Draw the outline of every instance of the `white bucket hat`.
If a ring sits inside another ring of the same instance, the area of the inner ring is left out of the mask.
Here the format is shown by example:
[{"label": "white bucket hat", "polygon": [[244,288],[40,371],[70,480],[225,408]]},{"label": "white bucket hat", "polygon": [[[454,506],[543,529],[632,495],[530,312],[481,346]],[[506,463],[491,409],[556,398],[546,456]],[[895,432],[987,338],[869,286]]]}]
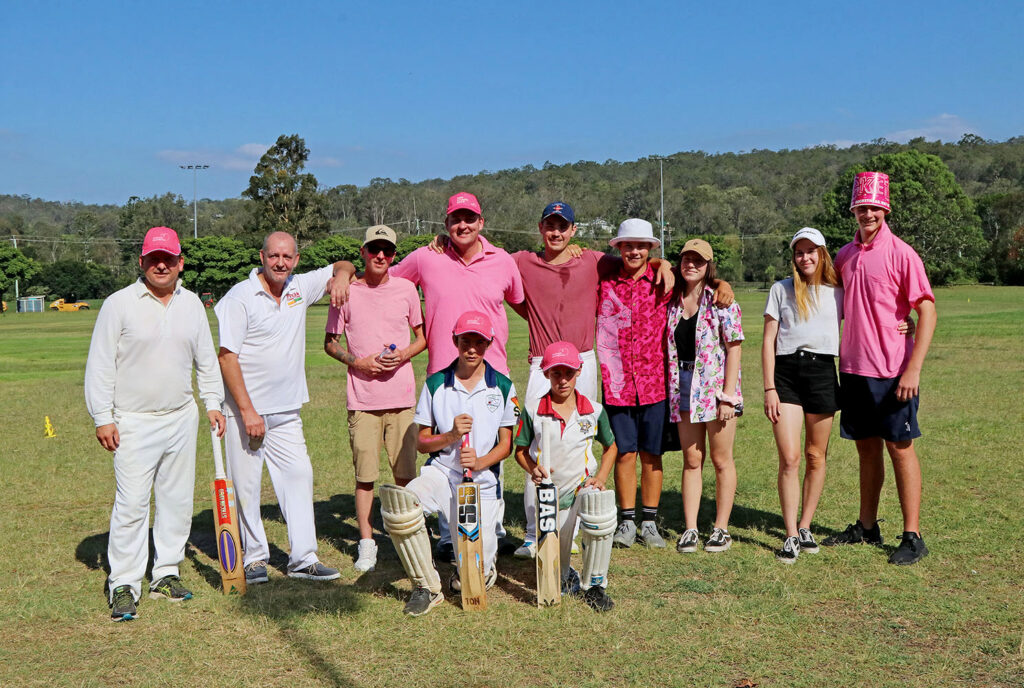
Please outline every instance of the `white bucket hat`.
[{"label": "white bucket hat", "polygon": [[627,241],[652,243],[653,247],[658,247],[661,243],[659,239],[655,238],[652,224],[646,220],[635,218],[631,218],[626,220],[620,224],[617,236],[609,240],[609,244],[614,247],[619,243]]}]

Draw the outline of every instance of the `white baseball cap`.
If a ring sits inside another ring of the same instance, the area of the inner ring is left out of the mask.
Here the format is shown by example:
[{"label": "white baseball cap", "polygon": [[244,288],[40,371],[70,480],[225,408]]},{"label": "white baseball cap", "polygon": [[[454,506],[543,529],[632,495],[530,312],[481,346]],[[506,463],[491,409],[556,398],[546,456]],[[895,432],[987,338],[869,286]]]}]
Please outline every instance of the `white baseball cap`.
[{"label": "white baseball cap", "polygon": [[654,236],[652,224],[645,220],[636,218],[632,218],[626,220],[620,224],[617,236],[609,240],[609,245],[614,247],[619,243],[627,241],[651,243],[655,247],[660,246],[661,241]]},{"label": "white baseball cap", "polygon": [[802,239],[809,239],[814,245],[824,247],[826,246],[826,241],[822,233],[817,229],[809,227],[803,227],[795,233],[790,243],[790,247],[793,248],[798,241]]}]

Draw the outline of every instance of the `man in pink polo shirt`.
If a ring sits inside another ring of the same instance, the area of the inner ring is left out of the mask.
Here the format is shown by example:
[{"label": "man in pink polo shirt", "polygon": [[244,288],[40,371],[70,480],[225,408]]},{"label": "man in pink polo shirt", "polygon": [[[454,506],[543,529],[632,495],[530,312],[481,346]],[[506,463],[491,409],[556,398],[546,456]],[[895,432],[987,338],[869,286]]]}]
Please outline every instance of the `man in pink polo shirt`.
[{"label": "man in pink polo shirt", "polygon": [[[414,285],[407,280],[389,275],[389,268],[395,257],[397,236],[389,226],[379,225],[368,228],[361,251],[366,269],[350,286],[349,299],[341,308],[330,307],[324,343],[325,352],[348,366],[347,387],[348,429],[355,475],[355,509],[360,536],[355,567],[358,572],[372,571],[378,555],[370,521],[375,481],[379,478],[380,449],[384,446],[395,483],[401,487],[416,477],[416,429],[414,422],[416,387],[411,359],[426,347],[419,296]],[[340,343],[341,333],[345,335],[345,346]],[[412,341],[410,329],[417,335]]]},{"label": "man in pink polo shirt", "polygon": [[[903,518],[903,532],[900,543],[889,559],[890,563],[904,565],[914,564],[929,553],[920,534],[919,521],[922,486],[921,471],[913,440],[921,435],[917,421],[921,371],[937,322],[934,298],[921,258],[909,245],[891,233],[884,217],[890,212],[888,175],[877,172],[861,172],[855,178],[851,207],[859,226],[854,241],[840,249],[835,262],[844,286],[844,326],[840,342],[841,436],[856,441],[860,464],[860,518],[842,532],[823,541],[825,545],[866,543],[882,545],[882,538],[877,521],[879,498],[884,479],[883,445],[892,460]],[[919,319],[915,338],[899,333],[897,327],[915,309]]]}]

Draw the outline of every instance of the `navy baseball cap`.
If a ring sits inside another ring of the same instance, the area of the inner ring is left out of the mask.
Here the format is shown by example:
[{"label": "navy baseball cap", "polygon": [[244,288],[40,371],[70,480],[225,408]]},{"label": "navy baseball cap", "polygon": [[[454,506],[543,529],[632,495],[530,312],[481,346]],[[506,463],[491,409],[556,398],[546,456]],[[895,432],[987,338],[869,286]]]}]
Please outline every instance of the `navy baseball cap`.
[{"label": "navy baseball cap", "polygon": [[557,215],[562,217],[572,225],[574,222],[574,213],[573,209],[569,204],[559,201],[555,201],[546,206],[542,214],[541,221],[552,215]]}]

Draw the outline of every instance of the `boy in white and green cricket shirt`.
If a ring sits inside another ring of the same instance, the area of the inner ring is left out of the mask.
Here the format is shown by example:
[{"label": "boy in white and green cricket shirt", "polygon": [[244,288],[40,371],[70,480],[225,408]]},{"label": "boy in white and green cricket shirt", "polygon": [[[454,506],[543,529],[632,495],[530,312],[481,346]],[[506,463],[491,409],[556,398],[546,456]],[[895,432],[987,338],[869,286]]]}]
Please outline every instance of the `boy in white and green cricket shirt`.
[{"label": "boy in white and green cricket shirt", "polygon": [[[559,341],[546,346],[540,367],[550,384],[550,390],[538,399],[527,399],[522,410],[516,436],[516,459],[537,486],[548,476],[559,490],[559,536],[562,588],[563,594],[578,595],[582,589],[584,601],[598,612],[609,611],[614,603],[605,591],[613,537],[617,523],[615,493],[605,489],[605,483],[614,467],[617,451],[609,419],[602,405],[576,391],[576,384],[583,362],[577,348],[569,342]],[[570,566],[570,551],[577,516],[581,522],[583,578]],[[550,457],[539,456],[544,432],[549,436]],[[594,439],[605,447],[599,468],[593,449]]]}]

